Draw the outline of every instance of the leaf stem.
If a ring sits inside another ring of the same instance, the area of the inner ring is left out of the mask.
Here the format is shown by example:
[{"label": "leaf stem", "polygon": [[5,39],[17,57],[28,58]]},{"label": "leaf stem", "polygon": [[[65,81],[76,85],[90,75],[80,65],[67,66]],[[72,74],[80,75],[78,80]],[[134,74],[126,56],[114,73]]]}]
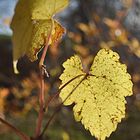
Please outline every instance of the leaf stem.
[{"label": "leaf stem", "polygon": [[46,40],[45,47],[43,50],[43,51],[39,64],[40,69],[44,64],[44,62],[48,48],[50,39],[51,39],[52,31],[53,31],[54,25],[53,20],[51,26],[50,31]]},{"label": "leaf stem", "polygon": [[[60,111],[63,104],[69,97],[78,87],[83,81],[84,80],[87,78],[88,74],[86,74],[78,84],[68,95],[62,103],[60,103],[60,104],[56,109],[46,124],[40,136],[41,138],[43,136],[49,125],[52,120],[59,111]],[[75,77],[69,81],[63,86],[58,90],[60,91],[67,85],[75,79],[81,76],[82,76],[84,75],[79,75]],[[60,93],[61,92],[57,93],[59,96]]]},{"label": "leaf stem", "polygon": [[78,75],[75,77],[71,79],[62,86],[58,91],[58,93],[51,97],[49,99],[46,103],[45,107],[45,111],[47,109],[49,105],[55,98],[59,96],[61,90],[64,88],[73,81],[78,78],[82,76],[85,76],[85,74],[81,74],[79,75]]},{"label": "leaf stem", "polygon": [[13,131],[22,139],[20,140],[30,140],[30,138],[22,132],[15,127],[11,124],[0,117],[0,121]]}]

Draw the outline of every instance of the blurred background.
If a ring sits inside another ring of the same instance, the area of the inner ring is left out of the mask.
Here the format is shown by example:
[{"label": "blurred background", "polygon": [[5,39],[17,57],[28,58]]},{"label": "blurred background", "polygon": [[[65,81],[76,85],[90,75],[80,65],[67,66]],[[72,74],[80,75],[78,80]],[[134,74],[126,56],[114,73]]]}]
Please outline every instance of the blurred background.
[{"label": "blurred background", "polygon": [[[128,66],[128,72],[131,74],[134,85],[133,89],[134,95],[128,98],[127,97],[126,116],[118,126],[116,131],[112,133],[112,134],[108,140],[140,140],[140,0],[70,0],[70,4],[68,8],[61,13],[55,16],[67,30],[66,34],[58,47],[50,47],[46,57],[46,64],[50,77],[45,79],[45,94],[47,98],[57,93],[60,83],[59,77],[63,70],[62,65],[64,61],[75,53],[81,55],[84,66],[88,68],[93,56],[102,48],[109,48],[119,53],[120,57],[120,61]],[[9,27],[17,0],[0,0],[0,74],[0,116],[7,120],[29,135],[34,134],[35,124],[39,108],[38,103],[38,95],[40,86],[39,79],[38,61],[31,63],[26,57],[20,58],[18,65],[19,74],[17,75],[13,73],[12,56],[12,50],[13,48],[11,40],[12,32]],[[80,123],[75,122],[72,110],[72,106],[67,107],[63,107],[52,122],[46,134],[44,139],[51,140],[94,140],[96,139],[89,134]],[[0,140],[19,140],[19,138],[4,125],[0,123]],[[57,97],[50,105],[46,116],[45,117],[44,124],[51,115],[60,102],[60,101]]]}]

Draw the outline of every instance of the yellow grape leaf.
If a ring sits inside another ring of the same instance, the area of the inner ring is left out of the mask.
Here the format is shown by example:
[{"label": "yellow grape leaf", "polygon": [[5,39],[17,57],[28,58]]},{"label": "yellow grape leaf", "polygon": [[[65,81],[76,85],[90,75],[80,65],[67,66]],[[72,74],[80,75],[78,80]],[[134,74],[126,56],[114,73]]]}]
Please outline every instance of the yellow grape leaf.
[{"label": "yellow grape leaf", "polygon": [[56,42],[60,40],[65,31],[65,30],[58,22],[53,19],[53,15],[65,8],[68,4],[68,0],[41,0],[19,0],[15,9],[15,13],[11,23],[11,28],[13,31],[13,36],[12,38],[14,47],[13,49],[13,53],[14,61],[18,60],[21,56],[27,55],[31,61],[33,61],[37,60],[37,55],[38,53],[45,45],[47,38],[49,38],[48,45],[52,45],[53,46]]},{"label": "yellow grape leaf", "polygon": [[[80,81],[87,75],[83,71],[82,64],[80,58],[76,55],[67,60],[63,65],[65,69],[63,73],[60,77],[62,84],[60,88],[64,85],[69,81],[75,77],[78,77],[72,81],[60,91],[60,96],[65,105],[69,105],[74,103],[73,109],[75,118],[77,121],[81,121],[85,128],[90,131],[92,135],[93,135],[99,140],[105,140],[106,137],[109,137],[112,132],[115,131],[118,123],[122,121],[120,120],[125,117],[125,97],[132,95],[132,87],[133,85],[131,81],[131,76],[127,73],[126,66],[119,62],[119,55],[111,50],[105,49],[101,49],[96,56],[88,74],[86,78],[80,83]],[[72,94],[69,93],[76,87]],[[78,75],[82,75],[79,78]]]},{"label": "yellow grape leaf", "polygon": [[69,1],[70,0],[34,0],[34,2],[32,8],[32,19],[51,19],[53,16],[54,15],[62,10],[68,5]]}]

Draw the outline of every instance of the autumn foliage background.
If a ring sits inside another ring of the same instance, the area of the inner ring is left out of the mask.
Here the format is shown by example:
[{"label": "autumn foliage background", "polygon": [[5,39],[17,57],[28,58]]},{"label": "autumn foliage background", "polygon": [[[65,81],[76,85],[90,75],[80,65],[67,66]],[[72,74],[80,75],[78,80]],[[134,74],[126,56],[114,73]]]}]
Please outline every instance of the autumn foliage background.
[{"label": "autumn foliage background", "polygon": [[[45,87],[46,98],[51,95],[57,93],[60,84],[59,75],[63,72],[62,63],[68,58],[75,53],[79,54],[83,58],[83,62],[86,68],[92,60],[92,56],[96,54],[100,48],[110,48],[115,51],[118,52],[121,58],[121,62],[125,63],[128,67],[128,72],[131,74],[134,85],[133,92],[135,94],[127,99],[127,113],[126,117],[111,136],[108,140],[140,140],[140,74],[140,23],[135,19],[139,18],[140,10],[139,11],[140,0],[131,1],[133,0],[105,0],[101,1],[91,0],[71,0],[69,8],[55,17],[67,28],[67,33],[58,47],[50,47],[46,57],[47,70],[50,72],[50,78],[46,78]],[[38,94],[40,86],[39,75],[38,62],[31,63],[26,57],[19,59],[18,69],[21,73],[17,75],[13,73],[12,58],[12,51],[11,36],[0,35],[0,49],[1,47],[0,56],[0,115],[4,117],[26,133],[30,135],[34,134],[35,121],[37,117],[37,111],[39,110],[37,93]],[[69,108],[63,107],[61,110],[56,116],[48,130],[47,136],[48,140],[89,140],[94,139],[83,127],[80,123],[75,122],[72,111],[72,106],[67,107]],[[0,124],[0,139],[5,140],[18,140],[18,137],[9,130],[2,124]],[[50,104],[49,113],[45,116],[46,120],[51,115],[53,111],[60,102],[58,98]],[[3,23],[5,24],[9,24],[8,20]]]}]

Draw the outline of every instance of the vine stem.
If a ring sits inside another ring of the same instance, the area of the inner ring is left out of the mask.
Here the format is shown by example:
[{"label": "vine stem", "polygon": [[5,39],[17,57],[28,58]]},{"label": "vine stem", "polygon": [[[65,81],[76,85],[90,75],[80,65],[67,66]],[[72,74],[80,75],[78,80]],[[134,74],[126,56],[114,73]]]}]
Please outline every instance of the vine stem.
[{"label": "vine stem", "polygon": [[11,124],[0,117],[0,122],[1,122],[6,125],[6,126],[17,134],[21,139],[22,140],[30,140],[30,138],[18,129]]},{"label": "vine stem", "polygon": [[[82,78],[82,79],[78,84],[68,95],[64,100],[56,109],[46,124],[40,136],[41,138],[43,136],[48,127],[52,120],[55,116],[60,110],[65,101],[69,98],[69,97],[79,86],[83,81],[84,80],[87,78],[88,74],[84,75],[86,76],[82,75],[79,75],[75,77],[69,81],[63,86],[58,90],[61,91],[64,87],[77,78],[81,76],[85,76]],[[59,93],[61,92],[57,93],[57,95],[61,94]],[[53,96],[56,97],[58,96]],[[53,97],[52,99],[54,99]]]},{"label": "vine stem", "polygon": [[45,85],[44,78],[46,74],[48,77],[48,74],[46,70],[46,66],[44,64],[45,59],[47,51],[49,46],[49,42],[51,38],[52,33],[54,24],[53,21],[52,22],[49,34],[46,40],[45,46],[43,50],[43,51],[39,64],[40,73],[41,89],[40,87],[39,102],[40,106],[39,113],[37,121],[35,136],[35,138],[38,138],[41,132],[42,123],[44,114],[45,97],[44,93],[45,91]]}]

